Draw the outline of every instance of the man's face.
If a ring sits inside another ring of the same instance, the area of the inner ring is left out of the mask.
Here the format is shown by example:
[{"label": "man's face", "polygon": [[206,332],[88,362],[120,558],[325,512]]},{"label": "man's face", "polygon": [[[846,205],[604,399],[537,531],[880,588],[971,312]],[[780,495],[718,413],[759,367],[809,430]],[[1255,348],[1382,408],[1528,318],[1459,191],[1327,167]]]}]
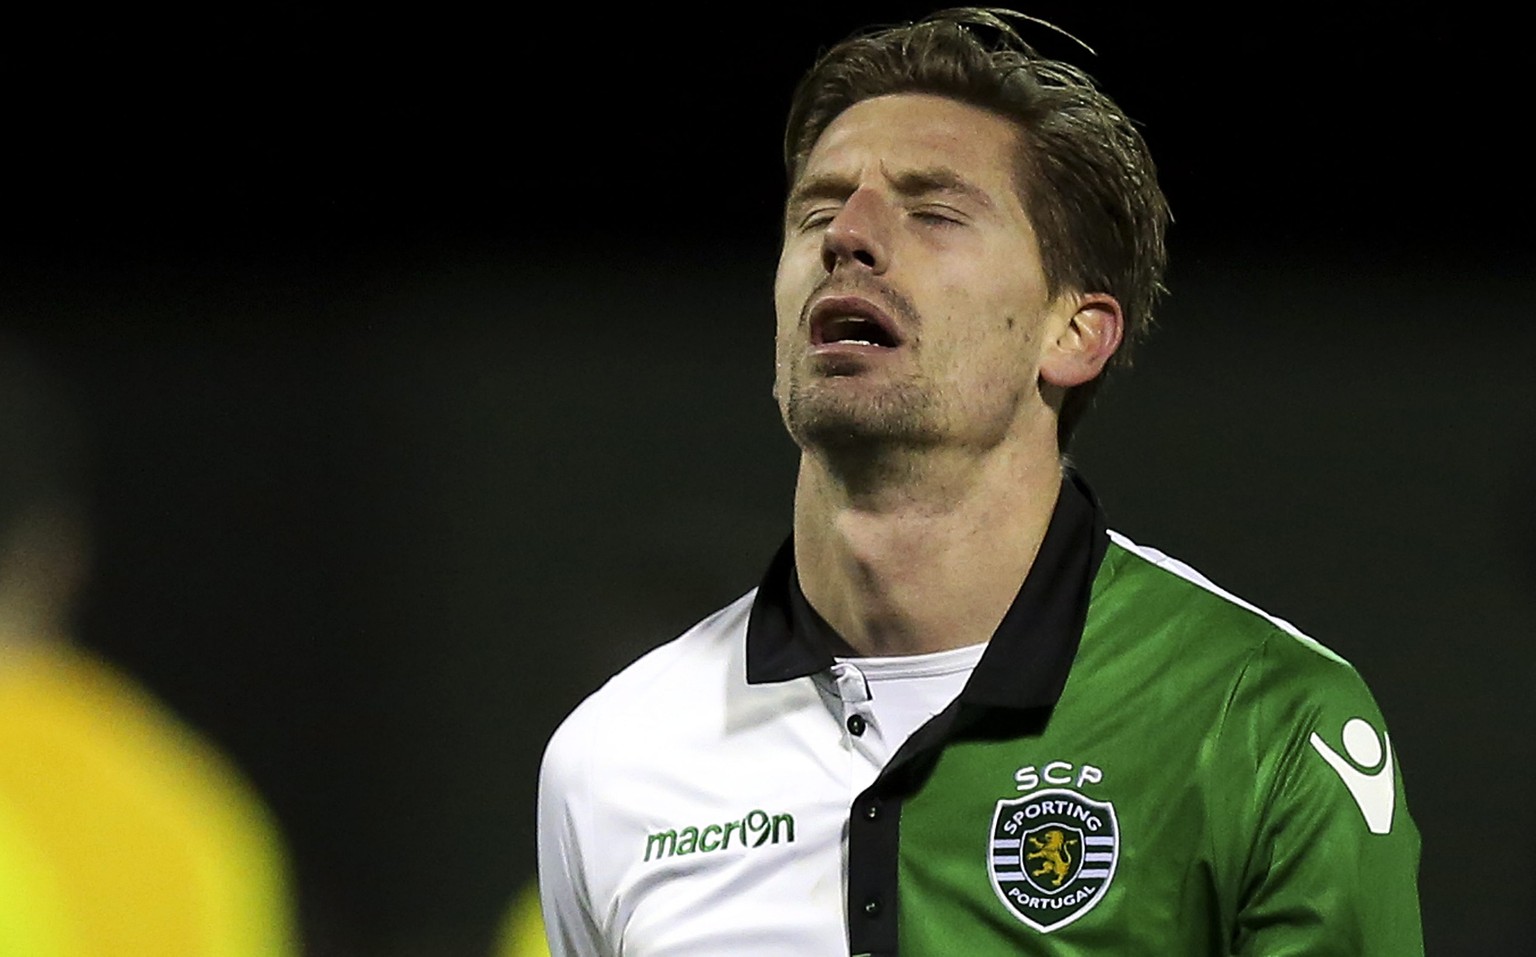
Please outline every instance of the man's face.
[{"label": "man's face", "polygon": [[777,327],[775,394],[790,433],[802,447],[884,443],[914,447],[953,445],[987,448],[1040,424],[1039,365],[1047,338],[1049,302],[1035,234],[1020,198],[1016,173],[1021,134],[1012,122],[978,108],[933,95],[898,94],[861,101],[837,116],[815,144],[786,203],[785,236],[775,284]]}]

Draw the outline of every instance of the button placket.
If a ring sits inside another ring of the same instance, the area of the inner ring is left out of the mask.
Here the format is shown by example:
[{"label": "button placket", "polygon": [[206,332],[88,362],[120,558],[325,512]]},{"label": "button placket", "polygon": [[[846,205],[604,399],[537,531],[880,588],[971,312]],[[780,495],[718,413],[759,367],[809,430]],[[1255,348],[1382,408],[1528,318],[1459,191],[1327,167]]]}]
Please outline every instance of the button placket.
[{"label": "button placket", "polygon": [[859,706],[868,704],[872,697],[867,681],[861,671],[855,666],[846,662],[838,662],[832,670],[838,694],[842,707],[844,727],[849,734],[856,738],[861,738],[869,727],[869,719],[866,712],[859,710]]}]

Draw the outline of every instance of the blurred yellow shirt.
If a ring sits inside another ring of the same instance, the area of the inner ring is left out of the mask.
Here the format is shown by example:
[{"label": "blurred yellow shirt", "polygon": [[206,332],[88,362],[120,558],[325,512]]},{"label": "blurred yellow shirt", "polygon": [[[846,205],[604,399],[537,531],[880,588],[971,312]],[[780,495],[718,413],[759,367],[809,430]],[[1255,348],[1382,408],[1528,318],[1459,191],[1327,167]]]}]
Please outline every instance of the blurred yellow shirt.
[{"label": "blurred yellow shirt", "polygon": [[8,957],[288,957],[298,950],[284,859],[276,827],[254,792],[225,759],[125,676],[79,650],[52,646],[7,652],[0,659],[0,953]]},{"label": "blurred yellow shirt", "polygon": [[545,929],[541,914],[537,885],[531,882],[521,891],[506,915],[500,934],[495,957],[551,957],[545,936]]}]

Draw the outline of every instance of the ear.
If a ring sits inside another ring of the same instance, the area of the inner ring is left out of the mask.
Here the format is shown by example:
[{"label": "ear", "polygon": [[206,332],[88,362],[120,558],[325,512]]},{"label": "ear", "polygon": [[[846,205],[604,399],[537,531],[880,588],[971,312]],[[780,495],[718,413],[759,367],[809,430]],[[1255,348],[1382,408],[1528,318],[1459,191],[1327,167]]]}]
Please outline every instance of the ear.
[{"label": "ear", "polygon": [[1123,341],[1124,321],[1120,305],[1114,297],[1101,293],[1068,293],[1061,299],[1061,309],[1075,309],[1043,357],[1039,374],[1045,383],[1065,389],[1076,387],[1096,378]]}]

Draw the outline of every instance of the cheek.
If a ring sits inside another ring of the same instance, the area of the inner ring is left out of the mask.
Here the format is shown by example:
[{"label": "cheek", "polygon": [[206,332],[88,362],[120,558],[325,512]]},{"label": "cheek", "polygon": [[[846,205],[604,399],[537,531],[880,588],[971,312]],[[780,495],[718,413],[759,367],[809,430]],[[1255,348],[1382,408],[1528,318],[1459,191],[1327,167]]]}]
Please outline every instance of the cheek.
[{"label": "cheek", "polygon": [[983,333],[1027,349],[1039,338],[1044,314],[1047,307],[1042,291],[1034,282],[1016,281],[995,288],[978,307]]},{"label": "cheek", "polygon": [[774,291],[774,301],[778,332],[781,335],[798,325],[799,314],[815,283],[815,278],[806,279],[802,274],[804,270],[798,269],[789,255],[781,256],[775,278]]},{"label": "cheek", "polygon": [[793,297],[788,287],[782,280],[775,283],[774,296],[774,307],[777,327],[782,331],[785,326],[786,317],[793,309],[791,301]]},{"label": "cheek", "polygon": [[955,334],[944,337],[943,347],[962,376],[994,383],[1030,376],[1039,359],[1040,317],[1016,295],[978,296],[959,287],[945,291],[953,305],[935,312]]}]

